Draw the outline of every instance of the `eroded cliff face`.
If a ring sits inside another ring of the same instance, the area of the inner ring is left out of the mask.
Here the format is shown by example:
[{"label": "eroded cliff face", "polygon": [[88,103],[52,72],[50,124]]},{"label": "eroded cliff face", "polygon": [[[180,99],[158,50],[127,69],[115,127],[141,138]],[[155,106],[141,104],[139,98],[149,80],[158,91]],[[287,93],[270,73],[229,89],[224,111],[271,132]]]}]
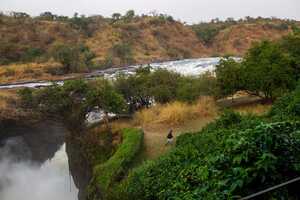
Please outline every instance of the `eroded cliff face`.
[{"label": "eroded cliff face", "polygon": [[82,138],[78,137],[71,136],[69,135],[66,140],[66,151],[68,155],[69,164],[69,168],[73,178],[75,184],[79,191],[78,196],[78,200],[85,200],[87,196],[87,187],[92,175],[92,168],[90,162],[85,154],[84,145],[82,141]]},{"label": "eroded cliff face", "polygon": [[[66,150],[68,155],[70,171],[73,177],[75,184],[79,190],[78,200],[84,200],[91,199],[101,200],[103,196],[102,191],[97,187],[94,187],[95,182],[92,182],[94,167],[108,160],[113,153],[116,148],[116,145],[120,143],[119,133],[112,134],[110,127],[102,124],[98,126],[76,130],[73,129],[68,135],[66,139]],[[96,188],[96,192],[94,189]]]}]

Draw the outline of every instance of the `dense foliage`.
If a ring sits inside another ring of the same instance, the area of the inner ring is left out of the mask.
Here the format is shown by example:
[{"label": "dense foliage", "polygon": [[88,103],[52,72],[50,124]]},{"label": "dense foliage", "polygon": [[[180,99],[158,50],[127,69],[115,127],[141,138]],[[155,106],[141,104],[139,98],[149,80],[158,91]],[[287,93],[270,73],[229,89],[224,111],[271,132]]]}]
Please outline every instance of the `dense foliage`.
[{"label": "dense foliage", "polygon": [[256,44],[249,50],[242,62],[237,62],[232,59],[226,59],[220,62],[220,63],[216,68],[217,82],[219,89],[221,92],[220,94],[224,96],[233,94],[240,90],[243,90],[255,95],[268,99],[273,100],[294,89],[299,78],[299,57],[300,53],[298,44],[300,41],[300,37],[296,35],[290,35],[277,42],[264,41]]},{"label": "dense foliage", "polygon": [[201,96],[209,95],[213,95],[216,91],[216,83],[215,79],[212,74],[208,73],[195,77],[181,76],[180,74],[162,69],[156,70],[152,72],[149,67],[145,67],[138,70],[136,75],[127,76],[121,75],[116,79],[115,84],[117,89],[126,99],[130,106],[130,111],[133,111],[141,107],[146,107],[150,105],[153,101],[161,103],[166,103],[171,101],[178,100],[186,102],[192,102],[196,100]]},{"label": "dense foliage", "polygon": [[285,95],[277,100],[272,107],[272,108],[269,114],[272,117],[278,120],[289,119],[299,119],[300,115],[300,87],[299,83],[296,89],[296,90],[290,93]]},{"label": "dense foliage", "polygon": [[243,75],[241,72],[241,63],[237,62],[231,58],[227,59],[222,59],[218,65],[216,67],[216,71],[215,69],[217,80],[218,91],[218,95],[222,97],[223,96],[231,95],[242,89],[243,79]]},{"label": "dense foliage", "polygon": [[83,122],[87,113],[95,108],[103,110],[106,114],[110,112],[118,114],[130,113],[131,114],[135,111],[144,107],[148,107],[155,102],[162,103],[166,103],[177,100],[190,103],[202,96],[214,95],[216,86],[215,78],[209,73],[201,75],[197,77],[191,77],[181,76],[180,74],[161,69],[151,72],[150,68],[140,68],[135,75],[119,75],[116,80],[111,81],[103,79],[98,79],[90,81],[79,80],[77,81],[67,81],[62,85],[55,85],[37,90],[25,89],[20,90],[19,94],[21,98],[22,105],[26,108],[31,108],[47,114],[53,114],[67,118],[77,124],[76,120]]},{"label": "dense foliage", "polygon": [[51,54],[57,62],[59,62],[63,65],[63,69],[65,73],[76,72],[85,71],[90,67],[93,65],[92,60],[95,56],[87,47],[82,44],[65,44],[57,43],[59,44],[54,44],[51,50]]},{"label": "dense foliage", "polygon": [[143,134],[142,130],[136,129],[122,129],[122,138],[123,138],[122,142],[112,157],[104,163],[95,165],[94,170],[93,180],[91,180],[88,191],[88,199],[91,200],[96,199],[94,200],[101,198],[97,196],[97,190],[100,190],[103,195],[108,196],[115,191],[109,191],[109,190],[115,182],[122,179],[129,169],[135,157],[139,152],[142,145],[143,139]]},{"label": "dense foliage", "polygon": [[[132,172],[124,186],[124,199],[229,199],[240,198],[266,188],[280,183],[300,175],[299,165],[300,161],[299,153],[300,137],[300,123],[284,122],[268,123],[258,118],[250,117],[243,117],[230,113],[228,113],[199,133],[195,134],[186,134],[178,138],[178,144],[176,148],[168,154],[153,162],[149,162],[143,165]],[[277,192],[269,193],[264,199],[275,198],[287,199],[292,197],[295,191],[285,188]]]},{"label": "dense foliage", "polygon": [[102,109],[106,114],[110,112],[117,113],[121,113],[126,112],[127,106],[123,96],[118,93],[117,92],[109,81],[101,79],[89,82],[81,80],[67,81],[61,86],[56,84],[39,90],[33,91],[29,89],[25,89],[18,91],[21,98],[21,103],[26,107],[42,113],[49,116],[54,115],[62,118],[66,121],[68,126],[73,129],[84,127],[84,125],[87,113],[96,108]]}]

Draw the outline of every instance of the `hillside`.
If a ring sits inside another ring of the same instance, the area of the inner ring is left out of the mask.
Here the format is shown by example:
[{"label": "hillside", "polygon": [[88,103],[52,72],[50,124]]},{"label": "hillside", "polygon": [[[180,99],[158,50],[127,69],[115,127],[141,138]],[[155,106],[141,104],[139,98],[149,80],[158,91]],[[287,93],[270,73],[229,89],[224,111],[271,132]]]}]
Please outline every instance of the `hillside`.
[{"label": "hillside", "polygon": [[[25,13],[12,13],[8,15],[0,14],[0,67],[0,82],[4,83],[18,81],[38,79],[49,79],[72,72],[82,72],[96,68],[103,68],[136,64],[147,63],[155,61],[227,55],[243,56],[254,42],[267,39],[275,40],[292,32],[292,29],[299,25],[299,22],[288,20],[256,18],[247,18],[237,21],[230,19],[225,21],[213,20],[207,23],[201,23],[194,25],[188,25],[174,20],[171,16],[154,14],[150,16],[146,15],[138,16],[132,11],[128,11],[126,15],[114,14],[111,19],[100,16],[87,17],[75,15],[72,18],[54,15],[48,12],[43,13],[37,17],[31,17]],[[65,45],[70,52],[62,52],[63,56],[68,56],[69,64],[68,70],[58,70],[65,65],[59,56],[55,56],[60,48],[66,50]],[[76,65],[75,69],[71,69],[71,65]]]}]

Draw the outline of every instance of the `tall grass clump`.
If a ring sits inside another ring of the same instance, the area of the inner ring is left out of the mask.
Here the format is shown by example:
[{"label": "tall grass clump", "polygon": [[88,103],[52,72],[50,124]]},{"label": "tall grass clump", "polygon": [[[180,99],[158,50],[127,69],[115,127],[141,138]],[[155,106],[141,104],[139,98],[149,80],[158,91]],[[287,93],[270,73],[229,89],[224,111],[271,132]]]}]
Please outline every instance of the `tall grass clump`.
[{"label": "tall grass clump", "polygon": [[165,104],[158,104],[150,108],[139,111],[134,115],[134,119],[136,123],[141,125],[152,124],[160,124],[177,125],[181,125],[190,120],[198,118],[211,118],[216,116],[218,110],[214,100],[210,97],[202,97],[194,103],[190,104],[185,102],[181,102],[177,101]]}]

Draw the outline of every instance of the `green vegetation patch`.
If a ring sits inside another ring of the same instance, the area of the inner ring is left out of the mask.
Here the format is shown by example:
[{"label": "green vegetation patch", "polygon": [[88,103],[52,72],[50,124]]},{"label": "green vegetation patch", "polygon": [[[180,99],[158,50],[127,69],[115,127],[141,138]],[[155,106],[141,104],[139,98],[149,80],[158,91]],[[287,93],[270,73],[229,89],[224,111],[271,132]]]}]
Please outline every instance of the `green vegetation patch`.
[{"label": "green vegetation patch", "polygon": [[[168,154],[155,161],[145,164],[133,171],[129,176],[126,184],[124,184],[122,199],[229,199],[240,198],[290,179],[300,175],[299,163],[300,163],[299,149],[300,141],[300,124],[297,122],[284,122],[268,123],[256,117],[241,117],[232,113],[228,113],[215,122],[210,125],[198,134],[187,134],[178,138],[178,144],[176,148]],[[267,199],[277,198],[293,197],[293,191],[284,188],[278,193],[270,193]]]},{"label": "green vegetation patch", "polygon": [[100,193],[96,192],[99,190],[106,195],[108,190],[114,184],[119,181],[125,176],[131,165],[136,156],[140,150],[142,145],[143,139],[143,131],[139,129],[132,128],[122,129],[123,141],[122,143],[112,157],[106,162],[102,164],[98,165],[94,167],[94,176],[89,188],[89,195],[88,199],[98,199],[94,196]]}]

